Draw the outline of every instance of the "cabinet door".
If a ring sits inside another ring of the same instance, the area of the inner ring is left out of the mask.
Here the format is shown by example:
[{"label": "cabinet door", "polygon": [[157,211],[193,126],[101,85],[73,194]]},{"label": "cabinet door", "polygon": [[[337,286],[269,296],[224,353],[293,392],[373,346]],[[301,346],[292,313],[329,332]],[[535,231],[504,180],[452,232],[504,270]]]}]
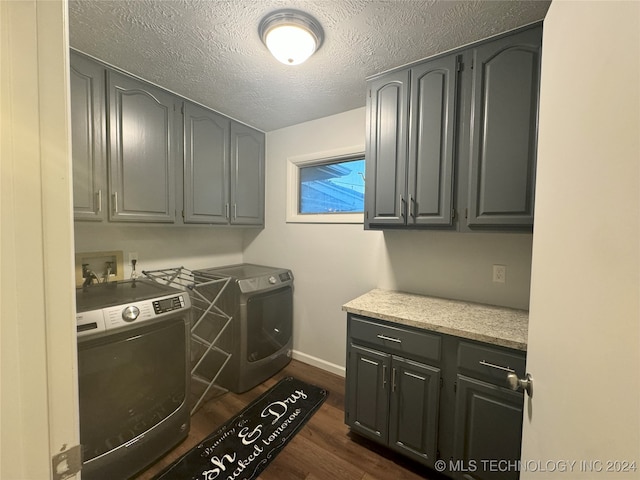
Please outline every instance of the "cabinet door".
[{"label": "cabinet door", "polygon": [[393,448],[424,463],[432,464],[435,460],[437,440],[440,384],[440,369],[393,356],[392,363],[389,436],[389,445]]},{"label": "cabinet door", "polygon": [[263,133],[250,128],[244,125],[232,122],[231,129],[231,223],[243,225],[264,225],[264,191],[265,174],[264,170],[265,158],[265,138]]},{"label": "cabinet door", "polygon": [[230,120],[220,115],[190,103],[184,103],[184,219],[185,223],[227,224],[230,215],[229,194],[229,142]]},{"label": "cabinet door", "polygon": [[110,191],[112,204],[110,210],[110,219],[114,221],[159,222],[173,222],[175,217],[174,152],[174,97],[168,93],[126,76],[113,72],[108,72],[110,152]]},{"label": "cabinet door", "polygon": [[[457,381],[456,410],[456,420],[454,438],[454,458],[473,472],[463,473],[462,478],[477,480],[515,480],[520,476],[515,466],[520,457],[523,411],[523,394],[458,374]],[[499,461],[503,462],[502,468],[490,468],[491,460],[495,464]],[[468,468],[474,464],[476,468]],[[504,466],[511,465],[511,469]]]},{"label": "cabinet door", "polygon": [[453,220],[454,143],[455,135],[458,57],[451,55],[414,67],[411,74],[411,123],[409,137],[408,188],[408,223],[422,225],[450,226]]},{"label": "cabinet door", "polygon": [[347,378],[347,424],[356,432],[386,444],[388,440],[389,396],[390,388],[389,384],[390,362],[390,355],[351,344],[349,351]]},{"label": "cabinet door", "polygon": [[365,229],[370,226],[402,225],[406,223],[407,201],[405,192],[406,188],[409,82],[409,70],[389,74],[370,82],[368,86],[367,109],[367,122],[368,140],[366,145],[365,218]]},{"label": "cabinet door", "polygon": [[468,226],[532,226],[533,219],[541,49],[541,28],[535,28],[482,45],[473,51],[474,58],[472,94],[472,113]]},{"label": "cabinet door", "polygon": [[79,55],[72,52],[70,58],[70,85],[71,107],[74,218],[78,220],[103,221],[105,217],[106,187],[106,135],[104,98],[105,94],[104,88],[105,70],[99,65]]}]

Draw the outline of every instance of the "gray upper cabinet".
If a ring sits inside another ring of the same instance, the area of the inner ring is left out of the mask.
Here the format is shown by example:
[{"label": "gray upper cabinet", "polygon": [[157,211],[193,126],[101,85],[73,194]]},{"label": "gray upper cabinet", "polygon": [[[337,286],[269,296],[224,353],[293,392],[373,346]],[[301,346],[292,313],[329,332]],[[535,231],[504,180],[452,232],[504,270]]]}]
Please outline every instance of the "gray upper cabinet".
[{"label": "gray upper cabinet", "polygon": [[108,77],[110,148],[109,154],[111,207],[109,218],[113,221],[140,222],[175,222],[175,178],[174,127],[175,97],[160,89],[127,76],[109,70]]},{"label": "gray upper cabinet", "polygon": [[409,90],[409,71],[401,71],[370,81],[368,86],[367,107],[367,123],[368,139],[366,143],[365,226],[404,225],[406,208],[406,182]]},{"label": "gray upper cabinet", "polygon": [[[75,219],[118,222],[264,226],[265,165],[265,134],[229,118],[92,59],[79,52],[71,51],[71,91],[74,204]],[[176,221],[176,213],[182,209],[182,221]]]},{"label": "gray upper cabinet", "polygon": [[438,57],[369,79],[367,85],[367,168],[365,198],[365,228],[440,228],[464,231],[488,229],[498,230],[521,229],[530,230],[533,223],[538,105],[542,26],[535,26]]},{"label": "gray upper cabinet", "polygon": [[230,216],[229,189],[230,157],[230,120],[214,112],[190,103],[184,103],[184,223],[228,224]]},{"label": "gray upper cabinet", "polygon": [[471,130],[468,223],[469,227],[494,226],[532,226],[533,220],[539,91],[542,28],[536,28],[481,45],[473,50],[473,64]]},{"label": "gray upper cabinet", "polygon": [[456,54],[436,59],[411,69],[411,104],[413,111],[411,115],[409,141],[408,198],[408,224],[442,226],[451,226],[453,221],[453,194],[456,108],[457,88],[457,71],[459,67],[459,58]]},{"label": "gray upper cabinet", "polygon": [[265,167],[265,134],[240,123],[231,122],[231,173],[230,194],[231,214],[230,223],[236,225],[264,225]]},{"label": "gray upper cabinet", "polygon": [[104,86],[105,72],[103,67],[72,52],[70,59],[70,84],[72,136],[73,180],[73,193],[74,219],[79,220],[104,221],[107,209],[106,156],[105,94]]},{"label": "gray upper cabinet", "polygon": [[384,227],[425,225],[438,226],[451,226],[453,219],[453,188],[458,57],[454,55],[430,61],[406,70],[385,75],[369,82],[367,110],[369,138],[367,144],[366,206],[365,227]]}]

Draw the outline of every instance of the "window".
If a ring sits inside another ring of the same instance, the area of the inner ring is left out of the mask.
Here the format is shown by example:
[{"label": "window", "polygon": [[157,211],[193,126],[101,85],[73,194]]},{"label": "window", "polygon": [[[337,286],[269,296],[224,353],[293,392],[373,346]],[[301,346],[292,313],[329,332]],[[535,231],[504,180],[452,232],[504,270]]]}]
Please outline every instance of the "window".
[{"label": "window", "polygon": [[344,149],[340,155],[338,151],[326,152],[300,157],[289,158],[288,178],[287,221],[309,223],[363,223],[365,167],[363,148],[356,149]]},{"label": "window", "polygon": [[362,213],[364,209],[364,158],[315,165],[302,167],[299,172],[299,195],[298,214],[305,214]]}]

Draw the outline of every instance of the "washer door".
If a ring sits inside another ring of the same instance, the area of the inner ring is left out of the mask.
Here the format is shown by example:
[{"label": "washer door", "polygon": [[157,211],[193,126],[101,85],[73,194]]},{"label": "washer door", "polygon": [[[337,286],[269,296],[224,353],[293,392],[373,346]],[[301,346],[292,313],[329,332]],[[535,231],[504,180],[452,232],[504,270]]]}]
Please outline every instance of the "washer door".
[{"label": "washer door", "polygon": [[150,430],[174,412],[185,402],[187,381],[185,373],[186,355],[184,319],[176,319],[121,333],[78,344],[80,427],[80,433],[84,463],[117,448]]},{"label": "washer door", "polygon": [[278,289],[250,296],[247,301],[247,362],[255,362],[268,357],[283,348],[288,342],[292,334],[292,316],[293,312],[292,297],[292,286],[287,286]]}]

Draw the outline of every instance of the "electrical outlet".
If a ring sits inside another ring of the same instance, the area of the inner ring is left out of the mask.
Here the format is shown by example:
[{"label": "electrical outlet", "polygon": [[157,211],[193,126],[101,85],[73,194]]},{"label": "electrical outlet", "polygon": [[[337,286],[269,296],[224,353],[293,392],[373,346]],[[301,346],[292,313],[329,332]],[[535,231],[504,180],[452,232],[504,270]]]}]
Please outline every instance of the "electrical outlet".
[{"label": "electrical outlet", "polygon": [[498,283],[506,283],[506,266],[504,265],[493,265],[493,282]]},{"label": "electrical outlet", "polygon": [[138,253],[136,252],[129,252],[129,265],[133,265],[133,261],[135,260],[137,264],[138,260]]}]

